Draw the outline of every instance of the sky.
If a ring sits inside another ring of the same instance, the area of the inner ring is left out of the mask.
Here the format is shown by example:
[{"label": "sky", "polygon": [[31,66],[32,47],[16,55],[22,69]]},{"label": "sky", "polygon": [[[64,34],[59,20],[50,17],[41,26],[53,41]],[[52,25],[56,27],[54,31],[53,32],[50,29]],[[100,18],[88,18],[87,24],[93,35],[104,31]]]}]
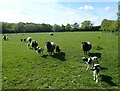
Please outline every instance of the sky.
[{"label": "sky", "polygon": [[102,20],[105,19],[115,20],[117,19],[118,5],[118,1],[120,0],[0,0],[0,22],[5,22],[14,23],[23,22],[44,23],[53,25],[55,24],[62,25],[62,24],[66,25],[67,23],[72,24],[73,24],[76,22],[80,24],[81,23],[86,20],[90,20],[95,26],[100,25]]}]

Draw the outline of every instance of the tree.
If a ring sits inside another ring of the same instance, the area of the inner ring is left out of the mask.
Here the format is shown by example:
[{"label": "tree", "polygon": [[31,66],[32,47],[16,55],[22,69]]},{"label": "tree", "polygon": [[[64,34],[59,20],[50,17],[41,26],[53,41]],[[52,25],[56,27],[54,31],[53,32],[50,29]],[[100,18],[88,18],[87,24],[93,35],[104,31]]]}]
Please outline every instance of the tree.
[{"label": "tree", "polygon": [[66,31],[65,30],[65,27],[62,23],[61,29],[62,27],[62,32]]},{"label": "tree", "polygon": [[92,28],[93,24],[92,25],[91,21],[87,20],[85,21],[84,21],[80,24],[82,24],[81,27],[82,30],[90,30]]},{"label": "tree", "polygon": [[76,21],[72,26],[73,30],[72,28],[73,31],[79,30],[79,25]]},{"label": "tree", "polygon": [[101,24],[101,26],[100,30],[105,31],[113,32],[117,32],[119,29],[118,21],[116,20],[110,20],[104,19]]},{"label": "tree", "polygon": [[67,31],[71,31],[72,29],[71,25],[69,24],[68,23],[65,27],[66,32]]},{"label": "tree", "polygon": [[40,26],[41,33],[42,32],[51,32],[52,30],[52,26],[50,24],[46,24],[42,23]]},{"label": "tree", "polygon": [[61,32],[62,31],[62,27],[56,24],[54,24],[53,29],[54,32]]}]

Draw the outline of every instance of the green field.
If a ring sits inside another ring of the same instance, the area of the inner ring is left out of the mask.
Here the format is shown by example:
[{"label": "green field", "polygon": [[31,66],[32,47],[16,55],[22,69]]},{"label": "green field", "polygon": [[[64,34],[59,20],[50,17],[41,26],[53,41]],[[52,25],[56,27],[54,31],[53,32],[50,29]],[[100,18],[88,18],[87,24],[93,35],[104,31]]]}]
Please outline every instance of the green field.
[{"label": "green field", "polygon": [[[20,34],[9,34],[7,35],[9,39],[10,40],[6,41],[2,40],[2,88],[5,89],[64,89],[91,89],[117,89],[118,87],[118,36],[109,33],[95,32],[64,32],[59,33],[54,33],[54,36],[49,36],[49,33],[42,33]],[[84,41],[90,41],[93,45],[92,49],[89,53],[89,57],[95,55],[99,57],[99,62],[101,66],[100,78],[100,82],[99,83],[95,83],[93,79],[93,74],[91,69],[90,71],[90,69],[86,71],[86,63],[81,60],[81,58],[86,55],[84,55],[82,50],[81,49],[81,42]],[[32,38],[32,39],[37,40],[39,44],[39,46],[44,48],[44,56],[42,57],[37,54],[34,50],[28,49],[25,42],[21,42],[20,39],[28,37],[29,36],[33,37]],[[54,41],[55,44],[60,46],[61,50],[61,51],[60,55],[56,54],[52,56],[48,55],[45,48],[45,42],[48,41]]]}]

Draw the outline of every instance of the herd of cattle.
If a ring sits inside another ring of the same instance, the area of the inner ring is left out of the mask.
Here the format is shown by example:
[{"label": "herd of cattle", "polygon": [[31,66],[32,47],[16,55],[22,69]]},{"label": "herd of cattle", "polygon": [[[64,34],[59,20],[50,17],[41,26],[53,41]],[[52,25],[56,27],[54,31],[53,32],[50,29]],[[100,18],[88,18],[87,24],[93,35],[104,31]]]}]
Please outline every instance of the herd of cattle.
[{"label": "herd of cattle", "polygon": [[[90,69],[89,68],[89,66],[92,66],[93,74],[93,80],[94,78],[95,82],[98,82],[98,78],[100,70],[100,66],[98,61],[98,57],[96,56],[92,57],[88,57],[90,58],[86,57],[82,57],[82,59],[85,63],[86,61],[87,66],[86,70]],[[27,43],[27,47],[30,49],[33,49],[42,56],[43,56],[43,53],[44,49],[43,48],[38,46],[38,42],[37,41],[32,39],[32,37],[28,37],[24,39],[19,40],[22,42],[26,42]],[[50,55],[54,55],[54,51],[55,49],[57,54],[58,53],[60,52],[60,47],[59,46],[54,44],[54,42],[47,41],[46,43],[45,41],[45,46],[47,51],[49,54]],[[91,50],[92,48],[92,44],[89,42],[81,42],[81,47],[84,53],[84,55],[87,55],[87,52]],[[8,37],[4,35],[2,38],[3,38],[3,40],[7,41],[8,39]],[[48,35],[53,36],[53,34],[51,33]]]}]

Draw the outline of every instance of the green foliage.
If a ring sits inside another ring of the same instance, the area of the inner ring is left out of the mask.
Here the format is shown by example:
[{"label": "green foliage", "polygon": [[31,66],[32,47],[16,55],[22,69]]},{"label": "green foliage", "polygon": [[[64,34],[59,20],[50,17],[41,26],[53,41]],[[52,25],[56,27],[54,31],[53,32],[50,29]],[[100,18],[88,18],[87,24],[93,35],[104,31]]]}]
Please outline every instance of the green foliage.
[{"label": "green foliage", "polygon": [[62,31],[62,27],[56,24],[53,26],[53,30],[54,32],[58,32]]},{"label": "green foliage", "polygon": [[65,27],[66,32],[67,31],[71,31],[72,29],[71,25],[69,24],[68,23]]},{"label": "green foliage", "polygon": [[101,26],[100,30],[105,31],[114,32],[118,32],[119,28],[119,24],[117,20],[116,21],[114,20],[110,20],[104,19],[101,24]]},{"label": "green foliage", "polygon": [[75,24],[69,24],[69,23],[66,25],[62,25],[64,24],[60,25],[62,26],[55,24],[53,26],[49,24],[41,23],[43,24],[29,23],[25,23],[21,22],[17,23],[10,23],[2,22],[2,32],[5,33],[17,33],[32,32],[30,33],[35,32],[63,32],[68,31],[66,32],[75,31],[101,31],[99,30],[103,31],[116,32],[118,32],[120,29],[119,25],[120,26],[119,20],[109,20],[105,19],[101,22],[101,26],[93,26],[93,25],[90,20],[86,20],[81,23],[81,25],[82,23],[81,28],[77,22],[73,23]]},{"label": "green foliage", "polygon": [[76,21],[72,26],[74,31],[77,30],[81,29],[80,28],[78,23]]},{"label": "green foliage", "polygon": [[92,25],[91,21],[87,20],[85,21],[84,21],[80,24],[82,24],[81,27],[82,30],[90,30],[92,28],[93,24]]},{"label": "green foliage", "polygon": [[[63,32],[59,33],[54,33],[53,37],[49,36],[49,33],[37,33],[31,34],[33,33],[23,34],[8,34],[9,41],[6,41],[2,40],[2,88],[5,89],[117,89],[118,87],[118,36],[114,36],[109,34],[110,33],[94,32]],[[82,50],[81,49],[81,42],[84,41],[90,41],[93,45],[93,47],[89,54],[93,55],[94,54],[98,55],[99,59],[98,60],[102,68],[101,72],[100,73],[100,82],[96,84],[93,80],[93,74],[91,70],[86,71],[86,63],[81,60],[81,58],[86,55],[84,55]],[[40,56],[33,50],[28,49],[25,42],[21,42],[20,39],[28,37],[29,36],[38,41],[39,46],[44,48],[44,56],[42,57]],[[60,46],[61,50],[61,57],[56,55],[54,56],[48,56],[45,47],[45,41],[54,41],[55,43],[56,44]],[[60,58],[63,56],[64,60]]]}]

